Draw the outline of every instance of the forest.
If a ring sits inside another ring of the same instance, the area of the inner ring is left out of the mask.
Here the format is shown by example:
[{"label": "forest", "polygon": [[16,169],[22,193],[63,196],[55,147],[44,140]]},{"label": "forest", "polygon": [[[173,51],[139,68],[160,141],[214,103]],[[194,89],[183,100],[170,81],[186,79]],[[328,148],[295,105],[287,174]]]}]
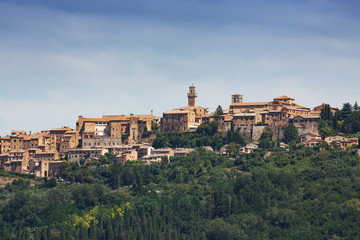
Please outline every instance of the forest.
[{"label": "forest", "polygon": [[[164,161],[158,164],[146,165],[136,162],[123,164],[115,163],[85,167],[67,163],[62,166],[61,179],[68,179],[63,182],[53,179],[33,179],[23,177],[19,174],[12,176],[17,179],[0,190],[0,239],[7,239],[174,239],[356,239],[360,229],[359,219],[360,215],[360,159],[355,151],[340,151],[336,149],[320,150],[297,148],[290,152],[280,151],[266,152],[262,150],[233,159],[200,148],[185,157],[172,158],[170,162]],[[11,177],[11,173],[1,171],[0,175]]]}]

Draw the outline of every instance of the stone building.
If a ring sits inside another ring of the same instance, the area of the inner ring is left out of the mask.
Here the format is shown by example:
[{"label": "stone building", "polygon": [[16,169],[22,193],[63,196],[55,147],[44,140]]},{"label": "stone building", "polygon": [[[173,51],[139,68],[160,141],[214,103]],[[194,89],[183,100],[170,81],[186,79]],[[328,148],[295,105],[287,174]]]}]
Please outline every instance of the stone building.
[{"label": "stone building", "polygon": [[54,161],[59,159],[59,157],[60,157],[58,152],[39,152],[35,154],[34,159],[40,161]]},{"label": "stone building", "polygon": [[318,115],[306,115],[304,116],[297,116],[289,118],[289,124],[293,124],[298,129],[299,133],[299,135],[305,134],[310,132],[314,133],[318,133],[318,131],[320,116]]},{"label": "stone building", "polygon": [[40,160],[33,159],[29,161],[28,170],[29,173],[34,174],[38,177],[52,177],[57,176],[60,172],[60,164],[64,161],[58,161]]},{"label": "stone building", "polygon": [[63,155],[67,154],[68,149],[72,149],[78,147],[79,143],[79,135],[77,131],[73,130],[70,130],[66,132],[61,137],[61,138],[59,146],[59,152],[62,156]]},{"label": "stone building", "polygon": [[349,147],[354,145],[358,145],[358,138],[347,138],[340,136],[332,136],[325,138],[325,142],[331,145],[335,144],[340,147],[340,149],[344,151]]},{"label": "stone building", "polygon": [[109,151],[106,149],[69,149],[68,152],[68,161],[73,162],[78,162],[82,159],[86,160],[87,158],[98,159],[99,159],[101,155],[103,155]]},{"label": "stone building", "polygon": [[[325,106],[327,104],[323,103],[321,105],[314,107],[313,112],[313,113],[317,113],[320,114],[322,110]],[[340,109],[333,107],[332,107],[330,105],[330,112],[331,110],[332,114],[336,114],[334,113]]]},{"label": "stone building", "polygon": [[103,136],[101,137],[97,136],[99,137],[90,138],[86,138],[82,140],[82,148],[102,147],[114,146],[118,146],[121,145],[122,141],[122,139],[120,138]]},{"label": "stone building", "polygon": [[175,109],[163,113],[163,116],[161,120],[161,124],[160,128],[161,132],[182,132],[195,131],[200,124],[201,126],[203,117],[205,117],[209,109],[197,106],[196,105],[196,101],[197,97],[196,88],[195,86],[190,86],[188,94],[188,106]]},{"label": "stone building", "polygon": [[138,158],[138,152],[135,150],[128,150],[124,152],[121,156],[121,163],[123,164],[128,161],[136,161]]},{"label": "stone building", "polygon": [[[79,131],[82,140],[88,144],[82,146],[88,146],[89,143],[93,143],[92,141],[88,141],[85,139],[91,139],[98,138],[95,142],[99,143],[103,142],[104,143],[109,140],[109,138],[114,138],[111,143],[118,143],[118,139],[126,139],[130,143],[132,143],[141,140],[142,135],[145,130],[151,130],[151,121],[158,121],[157,117],[153,116],[152,111],[150,115],[136,115],[130,114],[130,116],[120,115],[106,115],[101,118],[84,118],[83,116],[79,116],[76,125],[76,130]],[[102,140],[101,138],[107,138]]]},{"label": "stone building", "polygon": [[253,126],[260,122],[262,122],[262,118],[260,114],[253,111],[254,112],[246,112],[234,114],[233,117],[232,122],[233,120],[234,127],[247,126]]}]

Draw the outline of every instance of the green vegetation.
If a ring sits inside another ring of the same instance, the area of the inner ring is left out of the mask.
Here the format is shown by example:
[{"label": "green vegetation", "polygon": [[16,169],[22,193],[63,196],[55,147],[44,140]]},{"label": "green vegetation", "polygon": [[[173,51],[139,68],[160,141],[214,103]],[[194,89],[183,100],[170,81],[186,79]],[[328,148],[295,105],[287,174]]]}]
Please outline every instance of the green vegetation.
[{"label": "green vegetation", "polygon": [[320,135],[324,138],[336,134],[341,133],[341,132],[348,135],[355,134],[360,131],[360,109],[356,101],[353,107],[350,103],[344,103],[342,108],[340,111],[336,111],[333,115],[330,110],[330,107],[327,103],[321,112],[321,120],[319,123],[319,131]]},{"label": "green vegetation", "polygon": [[[184,157],[172,158],[170,163],[165,161],[161,164],[145,165],[136,162],[123,165],[116,163],[106,165],[85,167],[63,164],[61,173],[86,176],[93,179],[92,183],[74,184],[63,183],[50,179],[43,180],[31,187],[29,180],[19,178],[4,188],[0,188],[0,239],[175,239],[351,239],[356,239],[360,230],[360,190],[360,158],[352,151],[300,149],[289,152],[275,152],[264,158],[265,150],[261,149],[251,154],[241,156],[234,161],[209,151],[200,149]],[[270,132],[262,140],[268,141]]]},{"label": "green vegetation", "polygon": [[285,127],[284,134],[284,142],[288,144],[291,143],[295,143],[295,144],[300,142],[300,138],[299,135],[297,128],[293,125],[287,125],[289,126]]},{"label": "green vegetation", "polygon": [[153,147],[156,148],[170,147],[173,148],[183,147],[192,148],[197,148],[205,146],[210,146],[214,149],[218,150],[223,146],[229,143],[233,142],[240,145],[245,145],[245,142],[238,132],[234,131],[233,127],[226,133],[222,132],[218,132],[218,121],[214,120],[208,124],[203,124],[198,127],[196,132],[167,133],[159,133],[153,143]]}]

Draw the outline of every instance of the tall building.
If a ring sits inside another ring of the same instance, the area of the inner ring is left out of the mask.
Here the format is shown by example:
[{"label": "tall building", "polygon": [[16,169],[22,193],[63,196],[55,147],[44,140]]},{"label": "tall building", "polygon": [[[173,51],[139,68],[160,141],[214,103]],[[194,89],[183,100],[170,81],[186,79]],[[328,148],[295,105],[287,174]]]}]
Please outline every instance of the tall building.
[{"label": "tall building", "polygon": [[195,107],[196,105],[197,94],[196,91],[196,87],[192,85],[192,86],[189,87],[189,93],[187,94],[188,98],[188,106],[191,107]]},{"label": "tall building", "polygon": [[192,85],[189,87],[189,91],[187,95],[188,99],[188,106],[184,107],[177,108],[163,113],[163,117],[161,120],[161,132],[182,132],[195,131],[198,126],[202,124],[202,119],[207,113],[209,109],[197,106],[196,105],[197,95],[196,91],[196,87]]}]

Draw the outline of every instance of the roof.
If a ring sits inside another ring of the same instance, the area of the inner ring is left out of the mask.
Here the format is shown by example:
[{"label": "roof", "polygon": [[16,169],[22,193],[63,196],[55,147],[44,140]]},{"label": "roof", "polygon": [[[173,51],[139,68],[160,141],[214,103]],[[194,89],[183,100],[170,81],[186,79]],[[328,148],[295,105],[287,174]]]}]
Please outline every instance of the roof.
[{"label": "roof", "polygon": [[70,127],[65,127],[61,128],[57,128],[51,129],[48,131],[65,131],[65,132],[71,129]]},{"label": "roof", "polygon": [[258,114],[254,113],[240,113],[236,114],[233,116],[234,118],[237,117],[254,117]]},{"label": "roof", "polygon": [[273,99],[276,100],[296,100],[287,96],[283,95],[284,96],[281,96]]},{"label": "roof", "polygon": [[309,135],[318,136],[316,137],[321,137],[321,135],[314,133],[305,133],[307,134],[302,134],[301,136]]},{"label": "roof", "polygon": [[310,111],[310,108],[304,107],[299,105],[295,105],[293,106],[285,106],[284,108],[291,110],[304,111]]},{"label": "roof", "polygon": [[105,115],[101,117],[103,118],[82,118],[81,120],[84,122],[105,122],[114,121],[125,120],[125,121],[129,120],[130,117],[129,116],[121,115]]},{"label": "roof", "polygon": [[313,115],[301,115],[295,116],[289,119],[300,118],[304,118],[305,120],[305,118],[309,119],[316,118],[316,119],[320,118],[320,115],[316,114],[311,114]]},{"label": "roof", "polygon": [[184,106],[186,107],[182,107],[174,109],[175,110],[189,110],[193,111],[195,109],[205,109],[205,110],[208,108],[204,108],[199,106]]},{"label": "roof", "polygon": [[229,114],[225,114],[227,115],[224,115],[224,121],[231,121],[233,118],[233,116]]},{"label": "roof", "polygon": [[246,102],[244,103],[233,103],[229,106],[254,106],[267,105],[270,103],[268,102]]},{"label": "roof", "polygon": [[165,114],[180,114],[193,113],[193,111],[187,110],[176,109],[162,113]]}]

